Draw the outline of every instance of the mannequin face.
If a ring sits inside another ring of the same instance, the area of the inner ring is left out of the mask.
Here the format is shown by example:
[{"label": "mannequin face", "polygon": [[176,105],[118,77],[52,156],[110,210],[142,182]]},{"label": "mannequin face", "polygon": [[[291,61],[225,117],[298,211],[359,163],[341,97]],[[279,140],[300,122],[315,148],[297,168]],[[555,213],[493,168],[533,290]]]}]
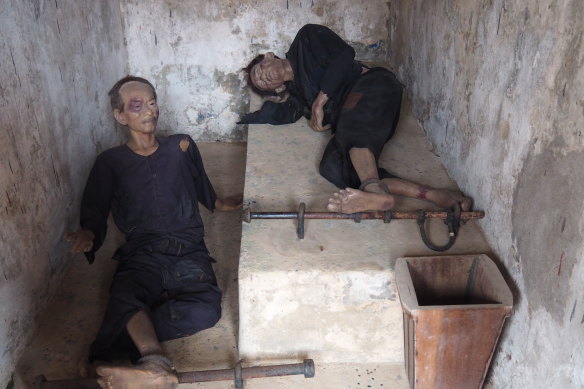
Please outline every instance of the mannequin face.
[{"label": "mannequin face", "polygon": [[273,52],[267,52],[262,61],[253,66],[250,73],[250,77],[252,82],[258,89],[266,91],[274,91],[279,93],[285,90],[285,86],[284,85],[286,72],[285,63],[285,59],[276,58]]},{"label": "mannequin face", "polygon": [[124,111],[114,110],[114,115],[116,119],[120,124],[128,126],[130,130],[147,134],[155,132],[159,113],[158,106],[153,91],[150,86],[140,82],[133,81],[123,85],[119,92],[124,104]]}]

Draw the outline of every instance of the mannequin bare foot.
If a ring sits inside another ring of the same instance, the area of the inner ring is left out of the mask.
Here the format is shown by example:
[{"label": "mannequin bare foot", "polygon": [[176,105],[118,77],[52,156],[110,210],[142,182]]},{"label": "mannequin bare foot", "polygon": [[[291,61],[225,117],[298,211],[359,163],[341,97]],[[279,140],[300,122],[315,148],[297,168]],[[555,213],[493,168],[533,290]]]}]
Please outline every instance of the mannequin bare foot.
[{"label": "mannequin bare foot", "polygon": [[164,363],[160,363],[156,361],[148,361],[132,367],[116,366],[101,366],[97,368],[97,373],[99,374],[98,383],[102,389],[175,389],[178,385],[178,377],[172,369]]},{"label": "mannequin bare foot", "polygon": [[442,189],[429,189],[426,195],[426,199],[441,207],[446,208],[457,210],[465,211],[469,211],[472,207],[472,199],[464,196],[461,192],[453,191]]},{"label": "mannequin bare foot", "polygon": [[383,211],[391,209],[394,204],[394,197],[387,193],[371,193],[351,188],[347,188],[333,194],[333,197],[329,198],[327,209],[332,212],[346,213],[347,214],[372,210],[379,210]]}]

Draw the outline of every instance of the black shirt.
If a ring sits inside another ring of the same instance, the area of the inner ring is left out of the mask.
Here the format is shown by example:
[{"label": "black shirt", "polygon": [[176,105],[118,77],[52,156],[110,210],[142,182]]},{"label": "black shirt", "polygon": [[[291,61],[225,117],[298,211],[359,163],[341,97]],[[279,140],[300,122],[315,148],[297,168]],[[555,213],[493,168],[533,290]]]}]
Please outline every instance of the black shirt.
[{"label": "black shirt", "polygon": [[325,111],[332,112],[332,107],[327,110],[327,105],[339,105],[347,92],[360,74],[362,65],[354,60],[355,50],[329,28],[320,25],[308,24],[300,29],[286,54],[294,73],[294,79],[286,85],[289,91],[296,89],[298,93],[294,93],[301,98],[309,109],[320,91],[324,92],[330,99],[325,106]]},{"label": "black shirt", "polygon": [[175,135],[164,138],[157,138],[159,145],[157,150],[151,155],[146,157],[135,153],[125,144],[105,151],[98,156],[88,179],[81,204],[81,227],[92,231],[95,235],[92,251],[86,254],[89,261],[93,262],[95,252],[100,248],[106,235],[108,214],[111,210],[117,226],[126,236],[127,243],[118,250],[115,257],[121,259],[131,254],[140,246],[163,239],[171,238],[184,244],[195,246],[203,243],[204,229],[198,206],[199,201],[209,210],[213,210],[216,198],[214,190],[205,172],[200,153],[194,141],[187,135]]}]

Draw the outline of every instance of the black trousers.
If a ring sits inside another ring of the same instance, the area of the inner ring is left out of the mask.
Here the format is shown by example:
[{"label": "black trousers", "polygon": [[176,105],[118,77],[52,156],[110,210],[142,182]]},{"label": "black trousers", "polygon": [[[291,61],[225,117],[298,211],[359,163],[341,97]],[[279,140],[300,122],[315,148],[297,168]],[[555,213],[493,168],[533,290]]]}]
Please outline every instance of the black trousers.
[{"label": "black trousers", "polygon": [[[385,145],[393,135],[399,120],[403,88],[393,73],[383,68],[374,68],[359,77],[345,98],[340,112],[336,121],[334,136],[328,143],[319,166],[320,174],[339,188],[353,187],[358,188],[361,183],[349,157],[349,149],[354,148],[369,148],[377,161]],[[378,168],[380,178],[397,177],[382,168]]]},{"label": "black trousers", "polygon": [[90,362],[97,360],[110,361],[128,358],[135,362],[140,356],[126,329],[127,322],[139,311],[144,311],[151,317],[159,342],[188,336],[211,327],[217,323],[221,316],[221,302],[222,294],[217,284],[211,264],[212,259],[204,247],[186,249],[179,243],[166,239],[153,245],[147,246],[136,251],[133,256],[120,262],[111,285],[109,299],[104,318],[95,340],[91,347],[89,358]]}]

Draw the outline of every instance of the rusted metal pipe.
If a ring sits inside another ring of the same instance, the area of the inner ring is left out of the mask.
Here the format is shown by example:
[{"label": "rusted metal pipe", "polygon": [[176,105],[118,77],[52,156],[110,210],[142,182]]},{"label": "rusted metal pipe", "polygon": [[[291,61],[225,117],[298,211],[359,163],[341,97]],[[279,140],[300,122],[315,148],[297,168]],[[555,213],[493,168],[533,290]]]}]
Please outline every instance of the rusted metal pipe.
[{"label": "rusted metal pipe", "polygon": [[233,380],[238,381],[238,379],[244,380],[252,378],[261,378],[283,376],[303,374],[305,378],[310,378],[314,377],[315,371],[314,362],[310,359],[305,359],[303,363],[249,367],[243,367],[238,363],[235,369],[229,369],[178,373],[179,379],[179,383],[188,383]]},{"label": "rusted metal pipe", "polygon": [[[243,388],[243,380],[253,378],[261,378],[302,374],[306,378],[312,378],[315,374],[315,367],[312,359],[305,359],[302,363],[265,366],[247,367],[242,367],[239,362],[234,369],[227,369],[200,371],[182,372],[177,373],[179,379],[179,383],[191,383],[234,380],[236,388]],[[101,389],[95,378],[85,379],[61,380],[49,381],[43,376],[38,376],[35,381],[35,389]]]},{"label": "rusted metal pipe", "polygon": [[[310,219],[333,220],[338,219],[359,221],[362,220],[384,220],[388,214],[384,211],[373,211],[371,212],[363,212],[351,214],[346,214],[330,212],[304,212],[304,219]],[[298,219],[298,212],[253,212],[248,208],[243,211],[242,220],[248,223],[255,219]],[[404,220],[406,219],[417,220],[419,216],[418,211],[391,211],[391,220],[397,219]],[[480,219],[484,218],[485,213],[482,211],[463,211],[460,215],[460,220],[466,221],[467,220]],[[446,220],[448,216],[448,212],[444,211],[424,211],[426,219],[439,219]]]},{"label": "rusted metal pipe", "polygon": [[[336,220],[337,219],[352,220],[358,224],[363,220],[383,220],[384,223],[388,223],[395,219],[403,220],[408,219],[417,220],[422,240],[427,247],[435,251],[445,251],[449,249],[454,245],[460,222],[475,219],[481,219],[486,214],[482,211],[464,211],[455,215],[453,211],[428,211],[424,210],[412,211],[376,211],[347,214],[331,212],[305,212],[305,203],[300,203],[298,212],[252,212],[250,208],[243,209],[242,220],[249,223],[254,219],[297,219],[297,237],[303,240],[305,231],[304,222],[307,219]],[[448,227],[448,243],[442,246],[434,245],[428,238],[425,228],[425,223],[426,219],[442,219]]]}]

